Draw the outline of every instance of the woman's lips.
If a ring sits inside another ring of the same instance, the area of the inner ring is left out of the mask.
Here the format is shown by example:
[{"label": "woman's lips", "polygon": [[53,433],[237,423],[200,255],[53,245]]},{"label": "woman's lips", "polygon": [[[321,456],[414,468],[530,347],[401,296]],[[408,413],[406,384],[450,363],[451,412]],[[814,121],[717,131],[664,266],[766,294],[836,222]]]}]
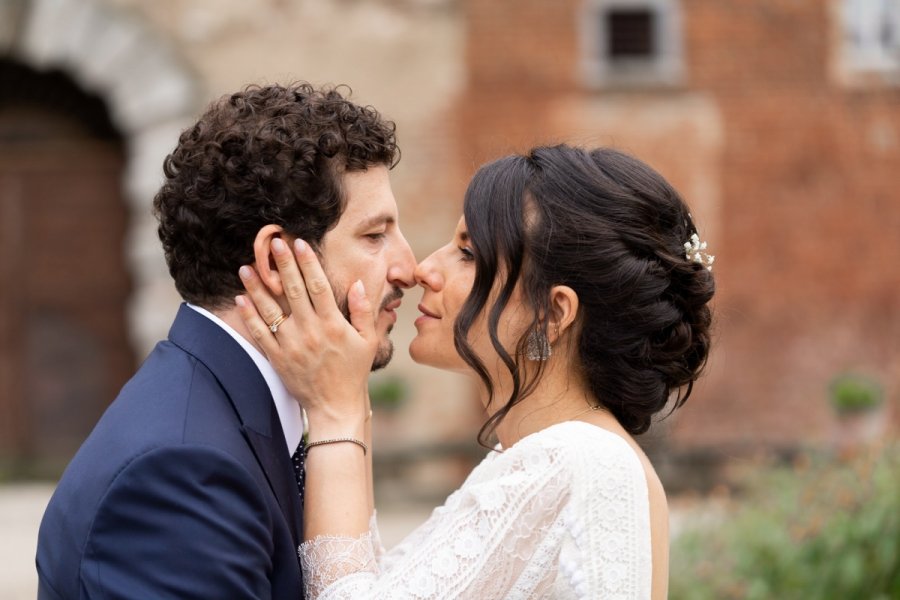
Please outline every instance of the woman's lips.
[{"label": "woman's lips", "polygon": [[419,304],[418,306],[418,310],[424,314],[422,315],[432,318],[439,319],[440,317],[436,314],[428,310],[423,304]]},{"label": "woman's lips", "polygon": [[439,316],[425,308],[422,304],[418,304],[418,308],[422,315],[418,317],[415,321],[415,325],[417,326],[431,320],[438,320],[441,318]]}]

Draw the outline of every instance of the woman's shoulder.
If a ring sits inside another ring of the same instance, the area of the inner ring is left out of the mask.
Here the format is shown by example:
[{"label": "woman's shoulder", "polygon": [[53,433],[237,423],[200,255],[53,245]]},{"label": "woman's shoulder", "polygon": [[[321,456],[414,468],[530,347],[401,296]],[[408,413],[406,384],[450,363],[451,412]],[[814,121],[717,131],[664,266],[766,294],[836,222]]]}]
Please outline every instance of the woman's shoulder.
[{"label": "woman's shoulder", "polygon": [[630,459],[639,466],[640,460],[637,454],[628,441],[619,434],[594,424],[582,421],[565,421],[550,426],[523,438],[509,450],[520,448],[524,451],[540,448],[552,449],[558,452],[564,452],[571,455],[586,455],[601,461]]},{"label": "woman's shoulder", "polygon": [[622,436],[612,431],[593,424],[581,421],[567,421],[553,425],[522,439],[514,448],[520,445],[523,454],[543,452],[560,464],[560,468],[570,471],[574,479],[588,479],[592,487],[604,484],[614,486],[629,482],[646,485],[646,473],[642,461],[634,447]]},{"label": "woman's shoulder", "polygon": [[641,461],[633,448],[624,438],[610,431],[585,422],[564,422],[549,427],[524,437],[508,448],[490,453],[469,476],[463,486],[448,498],[447,507],[452,508],[469,496],[497,498],[497,489],[515,494],[527,494],[531,490],[546,496],[549,490],[556,490],[551,494],[566,502],[574,501],[577,506],[596,504],[647,503],[647,485]]},{"label": "woman's shoulder", "polygon": [[594,473],[603,472],[611,475],[615,473],[644,475],[644,469],[639,457],[628,441],[618,434],[593,424],[580,421],[566,421],[548,427],[524,437],[507,449],[492,453],[486,460],[484,466],[494,469],[509,469],[539,471],[550,468],[577,472],[586,468]]},{"label": "woman's shoulder", "polygon": [[470,474],[463,486],[494,481],[501,477],[512,480],[540,478],[547,474],[570,471],[571,444],[564,438],[549,428],[525,436],[507,448],[503,448],[499,443]]}]

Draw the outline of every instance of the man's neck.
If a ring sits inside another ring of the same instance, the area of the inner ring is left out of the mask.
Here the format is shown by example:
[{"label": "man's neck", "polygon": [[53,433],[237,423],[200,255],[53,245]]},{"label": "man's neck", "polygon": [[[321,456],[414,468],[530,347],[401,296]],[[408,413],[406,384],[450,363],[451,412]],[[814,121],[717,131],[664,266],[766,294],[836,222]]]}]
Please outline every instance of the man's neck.
[{"label": "man's neck", "polygon": [[223,328],[247,353],[265,380],[271,394],[285,438],[288,452],[292,454],[300,440],[304,430],[302,411],[297,401],[290,393],[268,360],[266,355],[255,341],[241,317],[237,308],[233,306],[222,309],[212,309],[191,305],[189,306],[215,322],[218,326]]},{"label": "man's neck", "polygon": [[250,333],[245,323],[239,314],[236,306],[232,306],[224,309],[212,308],[206,308],[209,312],[213,314],[224,322],[261,353],[265,356],[265,353]]}]

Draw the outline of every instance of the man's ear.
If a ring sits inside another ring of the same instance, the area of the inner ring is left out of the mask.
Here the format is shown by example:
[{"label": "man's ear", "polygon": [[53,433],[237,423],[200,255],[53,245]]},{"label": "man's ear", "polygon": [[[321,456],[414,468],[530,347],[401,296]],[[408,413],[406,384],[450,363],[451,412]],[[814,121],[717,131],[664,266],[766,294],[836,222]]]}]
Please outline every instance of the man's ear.
[{"label": "man's ear", "polygon": [[253,246],[255,261],[253,265],[261,279],[274,296],[280,296],[284,293],[281,278],[276,266],[272,252],[271,243],[274,238],[279,237],[291,248],[291,241],[285,236],[283,228],[274,224],[268,224],[261,228],[257,234]]},{"label": "man's ear", "polygon": [[579,306],[579,299],[577,294],[572,288],[562,285],[551,287],[550,294],[550,323],[551,343],[553,343],[561,337],[573,324],[577,318]]}]

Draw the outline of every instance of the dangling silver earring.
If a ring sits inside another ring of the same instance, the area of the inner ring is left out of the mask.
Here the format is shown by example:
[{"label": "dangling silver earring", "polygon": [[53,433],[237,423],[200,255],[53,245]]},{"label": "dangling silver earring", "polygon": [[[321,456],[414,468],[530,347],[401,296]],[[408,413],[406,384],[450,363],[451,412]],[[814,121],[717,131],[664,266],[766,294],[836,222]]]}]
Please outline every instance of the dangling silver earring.
[{"label": "dangling silver earring", "polygon": [[541,331],[533,331],[528,334],[526,345],[526,359],[536,361],[545,361],[552,356],[552,349],[548,337]]}]

